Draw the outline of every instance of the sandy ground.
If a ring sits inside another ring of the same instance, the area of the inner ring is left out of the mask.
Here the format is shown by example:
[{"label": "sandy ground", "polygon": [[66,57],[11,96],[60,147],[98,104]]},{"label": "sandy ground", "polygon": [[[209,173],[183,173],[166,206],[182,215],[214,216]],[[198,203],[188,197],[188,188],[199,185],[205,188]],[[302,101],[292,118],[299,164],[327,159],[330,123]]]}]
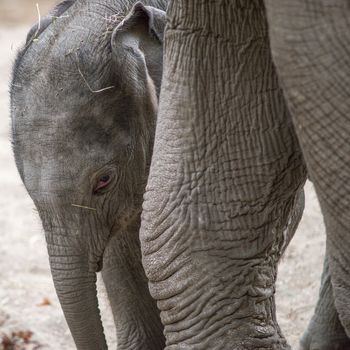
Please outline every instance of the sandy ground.
[{"label": "sandy ground", "polygon": [[[17,48],[24,40],[29,23],[36,17],[36,10],[34,1],[16,0],[0,0],[0,110],[1,114],[0,123],[0,256],[0,333],[9,335],[13,332],[17,332],[17,339],[28,338],[28,333],[18,333],[18,331],[32,331],[31,342],[22,349],[34,349],[40,343],[40,349],[63,350],[75,349],[55,293],[49,270],[47,254],[42,230],[32,202],[21,183],[14,164],[9,137],[8,84],[12,62]],[[298,339],[305,328],[312,313],[317,296],[324,252],[325,236],[323,223],[317,199],[311,184],[306,184],[306,208],[302,221],[294,238],[287,250],[279,268],[279,277],[277,287],[277,305],[279,322],[293,349],[297,349]],[[115,341],[113,323],[103,285],[99,283],[100,302],[108,341],[111,349],[115,347]],[[41,0],[39,3],[42,14],[48,8],[50,1]],[[0,335],[0,350],[3,339]]]}]

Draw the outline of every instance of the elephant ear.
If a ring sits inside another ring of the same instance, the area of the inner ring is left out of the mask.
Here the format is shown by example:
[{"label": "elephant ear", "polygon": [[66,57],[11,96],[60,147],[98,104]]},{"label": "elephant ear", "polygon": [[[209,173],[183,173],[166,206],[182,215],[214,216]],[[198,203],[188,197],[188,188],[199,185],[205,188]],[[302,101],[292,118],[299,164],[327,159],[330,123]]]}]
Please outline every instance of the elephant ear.
[{"label": "elephant ear", "polygon": [[165,12],[150,6],[146,6],[138,2],[133,7],[129,14],[125,18],[113,31],[111,42],[113,59],[117,67],[120,79],[125,80],[121,83],[132,93],[139,92],[143,89],[148,89],[150,84],[156,89],[157,94],[159,94],[162,74],[163,52],[163,39],[166,16]]}]

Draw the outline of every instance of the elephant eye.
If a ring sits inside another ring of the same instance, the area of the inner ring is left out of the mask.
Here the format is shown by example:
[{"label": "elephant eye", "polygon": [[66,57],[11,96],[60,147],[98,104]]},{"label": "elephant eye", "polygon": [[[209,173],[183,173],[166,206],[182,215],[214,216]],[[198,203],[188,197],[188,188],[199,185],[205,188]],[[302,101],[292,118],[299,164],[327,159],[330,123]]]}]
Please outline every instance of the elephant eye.
[{"label": "elephant eye", "polygon": [[94,188],[94,193],[98,193],[101,190],[107,187],[109,183],[110,183],[112,178],[111,175],[104,175],[99,177]]}]

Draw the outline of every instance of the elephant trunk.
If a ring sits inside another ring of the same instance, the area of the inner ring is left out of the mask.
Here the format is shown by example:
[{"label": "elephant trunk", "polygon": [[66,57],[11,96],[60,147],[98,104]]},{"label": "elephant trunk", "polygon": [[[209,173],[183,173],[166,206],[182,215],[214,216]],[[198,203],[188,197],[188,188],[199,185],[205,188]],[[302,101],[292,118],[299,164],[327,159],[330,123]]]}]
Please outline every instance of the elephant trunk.
[{"label": "elephant trunk", "polygon": [[87,255],[75,245],[71,243],[67,236],[53,235],[46,235],[51,270],[56,291],[67,322],[78,350],[100,350],[107,349],[107,347],[98,305],[96,285],[96,269],[90,267]]}]

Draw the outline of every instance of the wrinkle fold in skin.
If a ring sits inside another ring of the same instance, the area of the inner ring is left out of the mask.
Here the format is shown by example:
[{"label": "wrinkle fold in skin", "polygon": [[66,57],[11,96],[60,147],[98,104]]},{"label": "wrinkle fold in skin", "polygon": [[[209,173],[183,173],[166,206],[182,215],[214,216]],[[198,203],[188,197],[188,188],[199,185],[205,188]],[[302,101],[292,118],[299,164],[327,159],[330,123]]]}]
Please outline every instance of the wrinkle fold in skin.
[{"label": "wrinkle fold in skin", "polygon": [[275,317],[274,293],[278,259],[297,227],[303,208],[302,188],[306,177],[306,171],[292,123],[271,57],[263,2],[218,1],[206,2],[193,0],[171,2],[168,11],[168,24],[165,36],[164,71],[153,157],[145,198],[141,234],[143,260],[152,296],[157,299],[165,329],[168,349],[191,346],[201,349],[230,349],[234,347],[248,349],[263,347],[288,349]]}]

